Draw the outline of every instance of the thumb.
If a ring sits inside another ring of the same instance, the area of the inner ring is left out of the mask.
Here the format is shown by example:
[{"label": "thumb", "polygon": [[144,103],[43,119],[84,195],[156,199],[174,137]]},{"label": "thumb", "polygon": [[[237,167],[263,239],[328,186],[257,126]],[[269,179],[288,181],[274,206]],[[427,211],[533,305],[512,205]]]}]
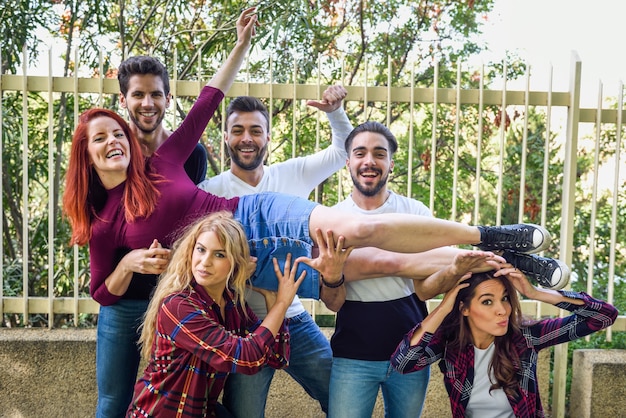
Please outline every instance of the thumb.
[{"label": "thumb", "polygon": [[326,101],[308,100],[307,103],[307,105],[318,109],[322,109],[323,106],[327,105],[327,103]]}]

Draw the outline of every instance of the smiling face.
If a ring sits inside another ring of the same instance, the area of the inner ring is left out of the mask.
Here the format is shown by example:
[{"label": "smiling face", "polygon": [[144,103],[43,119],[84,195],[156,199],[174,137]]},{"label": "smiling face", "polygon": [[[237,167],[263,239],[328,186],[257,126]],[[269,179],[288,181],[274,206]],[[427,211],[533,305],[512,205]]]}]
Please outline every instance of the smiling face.
[{"label": "smiling face", "polygon": [[231,262],[227,256],[224,246],[214,231],[207,231],[201,233],[198,237],[193,250],[192,259],[192,269],[193,275],[197,283],[205,288],[208,294],[216,300],[221,296],[226,286],[231,268]]},{"label": "smiling face", "polygon": [[90,121],[87,128],[87,139],[88,143],[87,148],[90,163],[94,168],[105,188],[110,189],[116,186],[125,180],[127,175],[127,170],[130,163],[130,150],[129,141],[122,128],[116,120],[106,116],[101,116]]},{"label": "smiling face", "polygon": [[231,163],[245,170],[255,170],[261,166],[265,157],[270,137],[266,127],[268,123],[264,116],[259,111],[247,112],[236,111],[229,116],[226,126],[227,130],[224,137],[231,159]]},{"label": "smiling face", "polygon": [[365,131],[356,135],[353,139],[348,157],[347,164],[356,190],[365,196],[372,197],[385,190],[389,174],[393,168],[394,164],[389,149],[389,144],[386,138],[381,134],[373,132]]},{"label": "smiling face", "polygon": [[127,109],[128,113],[133,125],[140,131],[146,134],[150,134],[160,128],[170,101],[170,95],[165,93],[164,83],[160,76],[149,74],[136,74],[130,77],[128,84],[128,90],[126,95],[120,95],[120,102],[122,107]]},{"label": "smiling face", "polygon": [[494,340],[496,336],[502,336],[506,334],[508,329],[510,316],[512,309],[508,291],[500,280],[496,279],[489,279],[479,284],[476,288],[468,307],[461,307],[461,312],[467,319],[472,334],[472,338],[475,346],[482,349],[487,348]]}]

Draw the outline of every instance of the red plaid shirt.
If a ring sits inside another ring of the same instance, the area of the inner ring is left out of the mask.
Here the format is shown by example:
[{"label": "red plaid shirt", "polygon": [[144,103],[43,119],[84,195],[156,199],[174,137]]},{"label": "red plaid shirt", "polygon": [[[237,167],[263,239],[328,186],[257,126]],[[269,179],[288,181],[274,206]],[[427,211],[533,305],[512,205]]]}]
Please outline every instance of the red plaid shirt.
[{"label": "red plaid shirt", "polygon": [[156,335],[152,350],[153,354],[143,376],[135,386],[133,399],[127,417],[202,417],[215,415],[215,405],[229,373],[253,374],[266,364],[276,368],[287,366],[289,352],[289,335],[285,322],[275,339],[267,328],[259,326],[260,322],[251,310],[247,308],[248,319],[242,314],[243,308],[234,304],[228,293],[223,293],[226,300],[225,318],[221,318],[219,307],[200,285],[193,281],[193,289],[170,295],[164,301],[159,311]]}]

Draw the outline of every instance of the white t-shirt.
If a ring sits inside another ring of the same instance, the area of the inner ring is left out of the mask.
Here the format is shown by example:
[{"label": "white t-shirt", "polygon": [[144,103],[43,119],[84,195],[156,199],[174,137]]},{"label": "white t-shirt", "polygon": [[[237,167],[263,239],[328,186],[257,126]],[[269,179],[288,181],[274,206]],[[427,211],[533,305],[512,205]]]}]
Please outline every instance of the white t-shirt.
[{"label": "white t-shirt", "polygon": [[[414,291],[413,280],[397,277],[383,277],[373,279],[352,281],[345,283],[346,293],[346,300],[366,302],[378,302],[399,299],[411,295]],[[430,210],[421,202],[417,200],[396,194],[390,191],[389,196],[383,205],[373,210],[365,210],[360,208],[353,200],[351,195],[333,207],[348,212],[366,214],[368,215],[386,213],[403,213],[420,215],[425,216],[432,216]]]},{"label": "white t-shirt", "polygon": [[506,395],[502,389],[495,389],[490,392],[489,390],[495,379],[488,371],[489,365],[493,357],[495,350],[495,345],[493,342],[487,349],[481,349],[474,347],[475,360],[474,361],[474,379],[470,399],[466,408],[465,416],[468,418],[481,418],[485,417],[498,418],[515,418],[515,415]]},{"label": "white t-shirt", "polygon": [[[314,188],[344,166],[347,156],[344,145],[347,137],[353,128],[344,110],[341,107],[333,112],[327,114],[332,130],[332,142],[330,146],[310,156],[293,158],[283,162],[264,167],[264,175],[257,186],[252,186],[236,176],[229,170],[200,183],[198,187],[215,195],[229,198],[263,192],[278,192],[308,198]],[[245,300],[259,318],[263,319],[267,313],[264,297],[257,292],[247,291]],[[296,316],[305,310],[297,295],[286,313],[287,319]]]}]

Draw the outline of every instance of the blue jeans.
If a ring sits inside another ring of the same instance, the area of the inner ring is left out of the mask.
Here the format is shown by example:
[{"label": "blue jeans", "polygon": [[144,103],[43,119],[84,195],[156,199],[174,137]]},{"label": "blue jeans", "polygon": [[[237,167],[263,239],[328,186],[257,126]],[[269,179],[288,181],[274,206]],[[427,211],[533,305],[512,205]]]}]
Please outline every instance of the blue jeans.
[{"label": "blue jeans", "polygon": [[379,389],[382,389],[385,413],[385,417],[394,418],[408,417],[415,418],[419,417],[422,411],[430,375],[430,369],[426,368],[420,371],[403,375],[398,372],[391,366],[390,361],[368,361],[334,357],[331,374],[330,385],[329,418],[371,418]]},{"label": "blue jeans", "polygon": [[[292,378],[298,382],[311,397],[319,401],[321,407],[324,412],[328,411],[329,384],[332,361],[332,352],[328,341],[307,311],[289,319],[291,350],[289,365],[285,370]],[[264,417],[267,396],[275,370],[267,366],[254,375],[230,374],[227,379],[222,400],[224,406],[237,418],[245,418]]]},{"label": "blue jeans", "polygon": [[103,418],[124,417],[127,409],[132,399],[133,391],[137,376],[140,359],[139,349],[137,343],[139,335],[138,329],[148,305],[148,300],[122,300],[112,305],[100,307],[97,326],[96,355],[96,374],[98,390],[98,397],[96,409],[96,418]]},{"label": "blue jeans", "polygon": [[[311,212],[318,204],[308,200],[293,196],[270,192],[241,196],[234,216],[242,225],[248,239],[251,255],[257,258],[257,265],[255,273],[250,279],[253,285],[260,288],[272,290],[277,290],[278,284],[274,270],[272,258],[276,257],[282,272],[287,253],[292,253],[292,261],[301,256],[311,257],[312,250],[314,243],[309,232],[309,221]],[[301,263],[298,267],[298,277],[303,270],[307,272],[306,276],[299,288],[297,294],[303,298],[319,299],[319,280],[317,271]]]}]

